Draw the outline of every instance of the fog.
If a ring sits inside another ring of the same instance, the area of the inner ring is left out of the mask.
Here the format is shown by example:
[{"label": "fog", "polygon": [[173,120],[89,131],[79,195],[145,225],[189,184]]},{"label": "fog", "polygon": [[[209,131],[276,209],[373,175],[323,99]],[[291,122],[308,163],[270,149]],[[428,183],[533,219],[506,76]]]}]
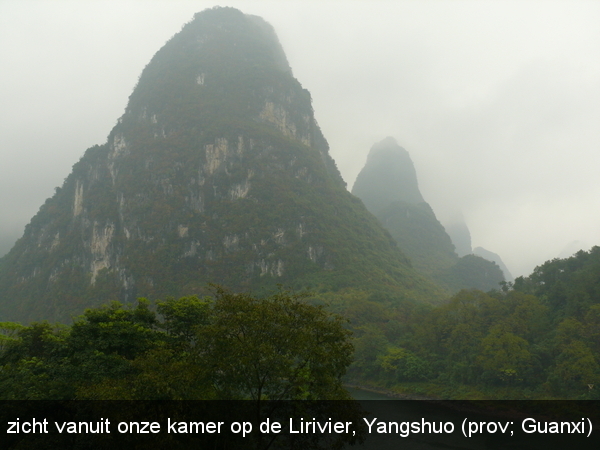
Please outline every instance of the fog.
[{"label": "fog", "polygon": [[[514,276],[525,275],[544,261],[600,242],[600,1],[329,1],[273,2],[245,0],[220,3],[262,16],[275,27],[296,78],[312,93],[314,112],[350,190],[372,144],[390,135],[411,153],[423,194],[442,222],[461,213],[471,232],[473,244],[500,254]],[[0,255],[8,249],[2,239],[15,240],[42,204],[53,193],[88,147],[103,143],[123,110],[141,71],[156,51],[196,13],[217,3],[200,1],[1,1],[0,8]]]}]

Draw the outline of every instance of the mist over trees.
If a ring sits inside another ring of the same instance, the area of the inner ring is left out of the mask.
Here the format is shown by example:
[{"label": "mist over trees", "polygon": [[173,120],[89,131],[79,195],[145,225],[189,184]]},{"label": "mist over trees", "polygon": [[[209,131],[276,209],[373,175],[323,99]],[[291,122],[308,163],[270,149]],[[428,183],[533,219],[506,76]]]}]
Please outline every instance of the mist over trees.
[{"label": "mist over trees", "polygon": [[528,276],[506,281],[498,265],[473,254],[467,226],[448,233],[421,194],[411,157],[391,137],[375,145],[350,195],[315,118],[311,95],[294,76],[272,27],[261,18],[218,6],[198,14],[158,51],[142,73],[123,114],[103,144],[90,146],[54,195],[44,203],[14,247],[0,262],[0,399],[71,400],[144,399],[161,400],[348,400],[344,383],[449,398],[548,398],[597,399],[600,380],[600,248],[543,263]]}]

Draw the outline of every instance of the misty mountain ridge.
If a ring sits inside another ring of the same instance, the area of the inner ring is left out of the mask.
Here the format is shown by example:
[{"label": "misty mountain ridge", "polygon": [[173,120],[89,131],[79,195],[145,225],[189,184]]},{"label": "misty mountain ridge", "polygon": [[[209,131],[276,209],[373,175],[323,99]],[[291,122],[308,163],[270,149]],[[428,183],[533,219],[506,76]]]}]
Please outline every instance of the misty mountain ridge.
[{"label": "misty mountain ridge", "polygon": [[453,291],[465,288],[476,288],[484,290],[497,289],[500,282],[504,280],[501,270],[495,263],[475,255],[470,251],[460,258],[456,253],[452,240],[437,218],[429,204],[425,202],[420,192],[415,168],[408,152],[398,144],[394,138],[388,137],[372,146],[365,165],[359,174],[352,189],[352,193],[363,200],[366,206],[380,221],[398,243],[399,247],[411,258],[416,269],[432,278],[441,285]]},{"label": "misty mountain ridge", "polygon": [[[390,136],[374,144],[350,194],[315,118],[310,94],[295,77],[273,28],[262,19],[231,8],[214,7],[197,14],[156,53],[144,69],[124,111],[105,142],[87,149],[55,194],[42,205],[12,249],[0,259],[0,397],[5,400],[180,400],[279,399],[324,400],[348,398],[342,383],[447,399],[600,400],[600,365],[600,246],[540,265],[527,277],[512,278],[499,255],[473,245],[467,223],[459,214],[444,228],[420,191],[417,172],[408,152]],[[564,252],[583,247],[575,241]],[[70,327],[47,322],[74,322]],[[30,322],[25,327],[8,321]]]},{"label": "misty mountain ridge", "polygon": [[393,137],[388,137],[373,145],[367,157],[365,168],[357,177],[352,190],[353,194],[359,197],[371,212],[377,214],[391,203],[398,202],[404,202],[412,204],[417,204],[425,202],[419,190],[416,171],[409,154],[405,149],[399,146]]},{"label": "misty mountain ridge", "polygon": [[458,255],[460,257],[473,253],[470,231],[463,218],[461,216],[460,220],[457,220],[444,224],[444,227],[451,239]]},{"label": "misty mountain ridge", "polygon": [[584,242],[577,240],[575,240],[570,242],[563,247],[558,255],[558,259],[563,259],[568,258],[574,255],[580,251],[588,251],[591,247],[590,245]]},{"label": "misty mountain ridge", "polygon": [[473,249],[473,254],[481,257],[489,261],[491,261],[498,265],[502,271],[506,282],[511,282],[515,280],[508,268],[504,263],[499,255],[486,249],[482,247],[477,247]]},{"label": "misty mountain ridge", "polygon": [[444,225],[445,228],[455,246],[457,254],[461,257],[472,254],[493,262],[499,266],[503,273],[505,280],[510,282],[514,281],[514,277],[499,255],[480,246],[473,249],[472,247],[470,231],[461,212],[457,213],[453,219]]},{"label": "misty mountain ridge", "polygon": [[314,116],[310,95],[294,77],[273,28],[260,17],[246,15],[233,8],[213,8],[199,13],[158,51],[143,71],[124,112],[105,143],[88,149],[53,197],[47,200],[25,229],[24,235],[0,263],[0,310],[3,320],[69,320],[73,315],[113,299],[129,302],[140,296],[156,298],[206,293],[209,281],[237,290],[267,291],[279,284],[323,292],[350,289],[387,292],[394,296],[417,301],[438,301],[443,292],[416,271],[392,239],[358,199],[348,193]]}]

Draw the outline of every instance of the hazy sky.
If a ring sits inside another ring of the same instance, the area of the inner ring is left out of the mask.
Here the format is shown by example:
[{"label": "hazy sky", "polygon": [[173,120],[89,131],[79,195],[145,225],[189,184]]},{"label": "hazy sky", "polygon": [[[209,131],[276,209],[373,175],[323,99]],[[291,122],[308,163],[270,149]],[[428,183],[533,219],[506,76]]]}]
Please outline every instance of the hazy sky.
[{"label": "hazy sky", "polygon": [[238,7],[242,12],[260,15],[275,27],[296,77],[312,94],[315,114],[345,180],[351,188],[372,144],[391,134],[409,151],[416,167],[423,195],[443,222],[459,210],[470,228],[473,244],[500,254],[514,276],[529,274],[536,265],[559,255],[566,245],[579,240],[585,248],[600,244],[600,1],[422,1],[230,1],[219,3],[200,1],[52,1],[0,0],[0,235],[19,237],[24,227],[89,146],[103,143],[122,112],[140,73],[156,51],[197,12],[216,5]]}]

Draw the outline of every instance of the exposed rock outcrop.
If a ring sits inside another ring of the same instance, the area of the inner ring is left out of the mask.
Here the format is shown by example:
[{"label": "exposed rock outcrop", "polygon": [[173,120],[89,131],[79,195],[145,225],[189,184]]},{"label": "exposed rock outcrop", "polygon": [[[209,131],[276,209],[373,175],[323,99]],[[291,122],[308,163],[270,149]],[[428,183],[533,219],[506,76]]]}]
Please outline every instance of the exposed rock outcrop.
[{"label": "exposed rock outcrop", "polygon": [[439,290],[415,272],[387,233],[345,187],[315,119],[309,92],[294,78],[272,27],[261,19],[230,8],[215,8],[199,13],[153,57],[144,70],[123,114],[105,144],[89,148],[55,195],[42,206],[0,268],[0,315],[3,320],[70,320],[71,316],[110,300],[130,301],[139,296],[154,298],[205,293],[208,281],[236,289],[269,289],[281,283],[291,286],[330,290],[373,287],[391,290],[407,298],[432,300]]}]

